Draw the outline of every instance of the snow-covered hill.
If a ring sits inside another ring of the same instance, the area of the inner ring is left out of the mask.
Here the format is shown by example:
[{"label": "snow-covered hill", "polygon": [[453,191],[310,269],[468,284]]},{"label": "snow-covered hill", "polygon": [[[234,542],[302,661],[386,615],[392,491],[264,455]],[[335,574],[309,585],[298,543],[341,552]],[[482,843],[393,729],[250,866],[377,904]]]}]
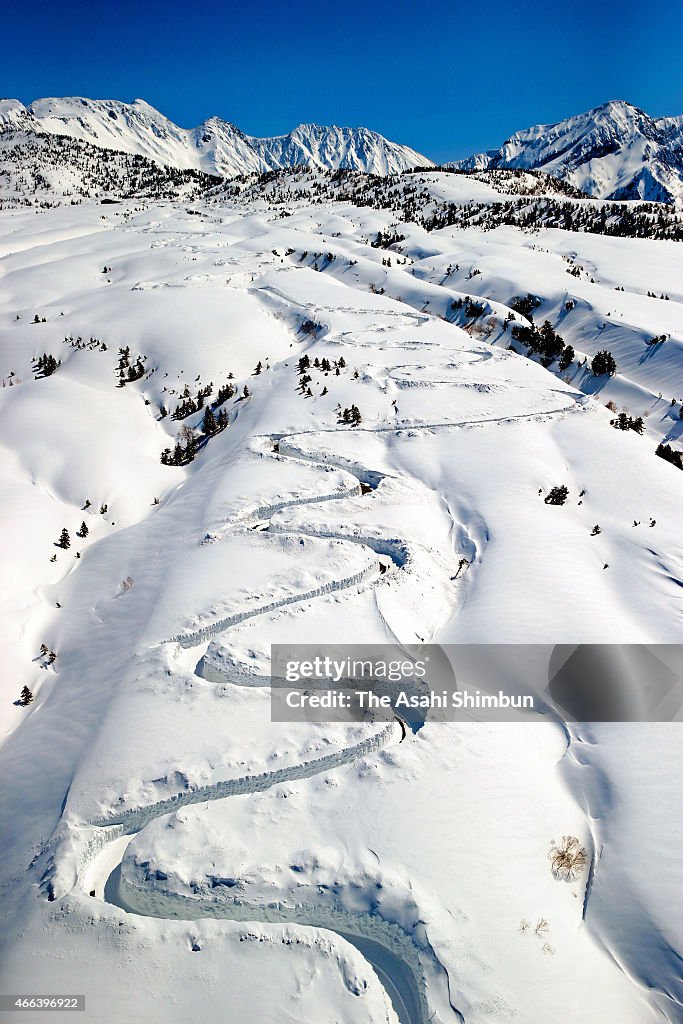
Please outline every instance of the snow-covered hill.
[{"label": "snow-covered hill", "polygon": [[179,168],[162,164],[144,156],[102,148],[67,136],[18,130],[0,133],[0,205],[21,206],[49,206],[92,199],[107,202],[131,197],[182,200],[190,200],[217,186],[224,179],[190,168]]},{"label": "snow-covered hill", "polygon": [[150,105],[139,98],[130,104],[112,100],[95,100],[79,97],[38,99],[26,107],[17,100],[0,100],[0,130],[17,130],[68,136],[99,147],[140,155],[169,166],[198,170],[227,177],[300,165],[334,169],[342,167],[383,175],[414,167],[431,165],[431,161],[407,147],[389,141],[377,133],[364,128],[347,128],[300,125],[287,135],[270,138],[250,137],[228,122],[214,116],[193,129],[180,128]]},{"label": "snow-covered hill", "polygon": [[514,133],[500,148],[459,160],[448,166],[468,170],[499,168],[540,169],[565,180],[592,196],[616,199],[640,199],[668,202],[683,198],[683,116],[654,119],[633,105],[623,101],[610,101],[592,110],[550,125],[539,125]]},{"label": "snow-covered hill", "polygon": [[[535,652],[566,642],[660,644],[681,660],[683,472],[655,453],[662,440],[678,451],[683,433],[683,247],[672,211],[589,199],[535,172],[365,174],[298,169],[208,183],[192,168],[163,170],[159,160],[25,127],[28,114],[6,108],[13,184],[37,194],[0,210],[0,536],[3,541],[0,786],[0,989],[85,994],[88,1018],[103,1024],[145,1021],[262,1024],[489,1024],[579,1021],[585,1024],[681,1024],[683,1017],[680,786],[683,764],[680,724],[567,726],[545,713],[526,723],[428,722],[416,733],[390,722],[283,723],[271,720],[272,643],[476,644],[490,652],[492,671],[515,677],[514,651],[527,642]],[[555,878],[548,853],[563,836],[575,836],[587,859],[573,878]],[[42,205],[70,176],[93,184],[93,198]],[[119,189],[137,180],[134,197],[101,204],[107,174]],[[608,348],[615,358],[614,374],[592,372],[592,357]],[[47,157],[46,183],[28,176]],[[559,486],[567,489],[564,505],[545,500]],[[614,429],[620,411],[639,428]]]}]

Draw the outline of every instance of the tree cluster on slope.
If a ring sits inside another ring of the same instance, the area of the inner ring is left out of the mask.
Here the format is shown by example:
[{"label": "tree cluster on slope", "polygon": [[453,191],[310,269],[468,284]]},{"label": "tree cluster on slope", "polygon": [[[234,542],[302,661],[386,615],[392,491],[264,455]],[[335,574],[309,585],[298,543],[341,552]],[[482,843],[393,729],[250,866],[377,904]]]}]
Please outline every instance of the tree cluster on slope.
[{"label": "tree cluster on slope", "polygon": [[44,378],[53,374],[61,364],[61,360],[57,360],[53,355],[45,353],[34,361],[34,372],[36,375],[36,379]]},{"label": "tree cluster on slope", "polygon": [[630,416],[624,411],[623,411],[610,421],[611,425],[617,429],[624,431],[629,430],[633,430],[639,434],[642,434],[644,430],[644,423],[643,418],[639,416],[634,418]]},{"label": "tree cluster on slope", "polygon": [[144,156],[99,147],[66,136],[29,134],[24,132],[8,132],[3,135],[4,144],[2,165],[0,169],[0,205],[38,205],[47,209],[69,199],[72,205],[87,199],[115,196],[121,199],[143,196],[150,199],[190,199],[209,193],[223,182],[222,178],[192,169],[183,169],[162,165]]},{"label": "tree cluster on slope", "polygon": [[118,387],[123,387],[128,383],[135,382],[144,376],[145,372],[144,362],[142,361],[147,357],[140,355],[136,356],[131,364],[131,355],[129,345],[119,349],[119,359],[118,366],[116,371],[119,377]]},{"label": "tree cluster on slope", "polygon": [[675,449],[667,443],[661,442],[656,449],[656,455],[680,469],[683,470],[683,452]]}]

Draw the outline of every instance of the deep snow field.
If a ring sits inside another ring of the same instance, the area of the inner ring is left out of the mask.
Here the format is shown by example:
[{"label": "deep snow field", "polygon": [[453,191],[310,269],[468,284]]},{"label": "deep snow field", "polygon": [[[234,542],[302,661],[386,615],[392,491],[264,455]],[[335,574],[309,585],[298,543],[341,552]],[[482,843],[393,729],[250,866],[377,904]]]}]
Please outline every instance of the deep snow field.
[{"label": "deep snow field", "polygon": [[[87,1013],[73,1020],[323,1024],[655,1023],[683,1021],[681,723],[564,728],[552,721],[522,724],[430,723],[403,738],[398,723],[280,724],[270,722],[269,654],[271,642],[474,643],[682,643],[683,639],[683,473],[654,454],[660,439],[680,447],[683,388],[683,246],[673,242],[511,228],[428,231],[400,224],[404,240],[391,251],[367,243],[396,224],[392,212],[302,201],[271,210],[266,198],[249,202],[95,204],[0,213],[0,429],[3,643],[1,785],[2,991],[86,994]],[[230,374],[237,393],[222,404],[229,421],[185,466],[160,464],[184,425],[201,428],[204,410],[179,421],[159,414],[211,382],[213,402]],[[510,349],[509,303],[529,292],[542,298],[534,322],[550,319],[577,356],[563,373]],[[551,841],[577,835],[590,863],[572,882],[555,879],[548,857]],[[440,198],[478,199],[490,186],[455,176],[439,177]],[[612,429],[607,401],[645,420],[644,434]],[[119,348],[144,365],[140,379],[118,387]],[[614,378],[593,376],[589,360],[606,347],[618,361]],[[452,304],[467,295],[485,302],[485,315],[469,320]],[[53,375],[36,379],[32,361],[46,353],[61,361]],[[564,506],[545,504],[543,496],[562,483],[570,490]],[[338,409],[359,408],[360,425],[343,424]],[[310,381],[300,389],[298,362],[306,354]],[[24,684],[35,694],[28,708],[15,703]],[[71,548],[54,546],[66,526]]]}]

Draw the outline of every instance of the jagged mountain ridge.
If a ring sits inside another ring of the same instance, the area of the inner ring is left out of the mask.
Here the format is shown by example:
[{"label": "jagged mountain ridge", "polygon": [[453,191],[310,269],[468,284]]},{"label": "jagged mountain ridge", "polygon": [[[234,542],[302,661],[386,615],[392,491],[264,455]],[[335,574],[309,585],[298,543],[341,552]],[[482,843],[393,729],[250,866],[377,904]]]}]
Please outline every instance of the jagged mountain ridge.
[{"label": "jagged mountain ridge", "polygon": [[329,169],[345,168],[383,175],[394,173],[417,166],[431,166],[431,161],[408,147],[397,144],[368,129],[301,124],[288,135],[266,138],[251,137],[229,122],[214,116],[193,129],[182,129],[146,102],[138,99],[129,104],[114,100],[95,100],[79,97],[37,99],[27,107],[16,100],[0,100],[0,131],[69,136],[98,147],[143,156],[165,165],[229,177],[247,173],[260,173],[302,164]]},{"label": "jagged mountain ridge", "polygon": [[[264,138],[248,136],[233,124],[218,117],[209,118],[193,129],[181,128],[145,101],[93,100],[81,97],[39,99],[26,106],[16,100],[0,100],[0,135],[65,136],[95,147],[143,157],[162,165],[227,177],[279,170],[301,165],[322,169],[343,168],[385,176],[416,168],[434,166],[433,162],[408,147],[393,143],[369,129],[302,124],[286,135]],[[540,170],[598,199],[683,202],[683,116],[654,119],[626,101],[611,101],[592,110],[549,125],[539,125],[516,132],[499,148],[449,163],[445,167],[467,171],[515,169]]]},{"label": "jagged mountain ridge", "polygon": [[611,101],[589,111],[550,125],[539,125],[513,133],[500,148],[471,156],[447,165],[461,170],[504,169],[508,168],[539,169],[564,180],[592,196],[607,199],[639,199],[664,202],[683,200],[683,116],[654,119],[638,108],[624,101]]}]

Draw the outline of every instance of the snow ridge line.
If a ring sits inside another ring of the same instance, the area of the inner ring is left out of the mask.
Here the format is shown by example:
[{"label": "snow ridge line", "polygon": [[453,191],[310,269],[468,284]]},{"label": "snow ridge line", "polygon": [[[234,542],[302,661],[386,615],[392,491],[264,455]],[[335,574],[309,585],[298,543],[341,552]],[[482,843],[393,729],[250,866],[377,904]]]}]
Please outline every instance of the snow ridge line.
[{"label": "snow ridge line", "polygon": [[[181,793],[143,808],[132,808],[117,814],[90,819],[89,825],[98,828],[121,827],[120,835],[138,832],[151,821],[186,805],[222,799],[231,796],[262,792],[280,783],[311,777],[351,762],[378,751],[386,746],[398,724],[392,720],[380,731],[353,745],[323,756],[272,771],[230,779]],[[110,841],[112,835],[106,834],[106,842]]]},{"label": "snow ridge line", "polygon": [[304,593],[281,598],[251,610],[228,616],[210,625],[188,633],[178,634],[166,639],[161,643],[178,643],[182,647],[191,647],[196,646],[239,623],[292,604],[298,603],[364,583],[369,578],[379,576],[379,567],[373,563],[354,574],[341,580],[334,580]]}]

